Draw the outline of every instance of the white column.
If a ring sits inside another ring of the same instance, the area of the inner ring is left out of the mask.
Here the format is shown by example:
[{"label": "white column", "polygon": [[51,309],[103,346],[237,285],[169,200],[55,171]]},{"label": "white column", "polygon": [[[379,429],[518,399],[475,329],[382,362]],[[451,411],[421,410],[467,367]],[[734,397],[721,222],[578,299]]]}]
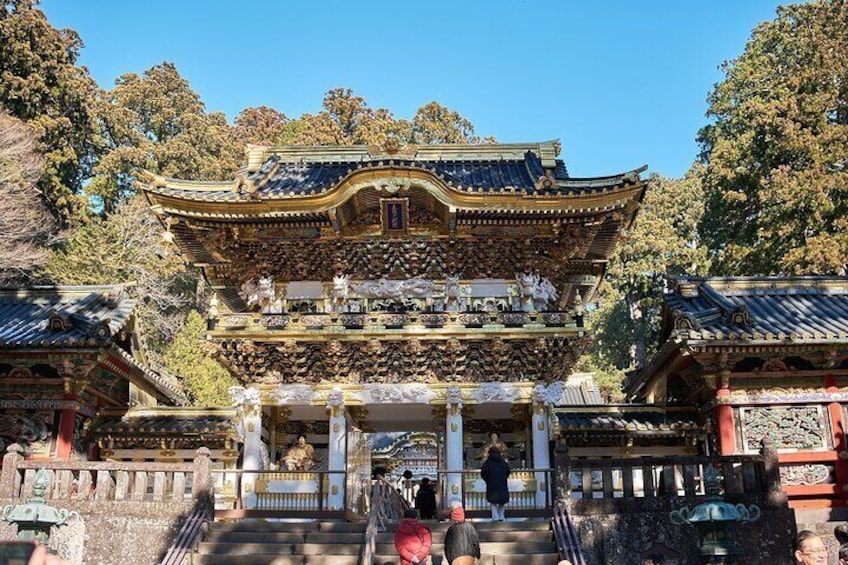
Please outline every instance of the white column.
[{"label": "white column", "polygon": [[[347,444],[346,423],[343,392],[341,389],[335,389],[329,392],[327,407],[329,415],[329,440],[328,471],[347,471],[346,457],[347,453]],[[345,504],[345,489],[346,475],[342,473],[330,473],[328,481],[329,486],[328,497],[328,510],[344,510]]]},{"label": "white column", "polygon": [[[455,386],[449,388],[446,392],[446,432],[445,437],[446,471],[461,471],[463,467],[463,434],[462,401],[461,390]],[[446,493],[448,500],[442,501],[442,505],[449,508],[452,502],[461,500],[462,494],[462,473],[447,473],[446,478]]]},{"label": "white column", "polygon": [[[262,456],[262,440],[261,436],[262,428],[260,392],[255,388],[232,387],[229,391],[235,404],[241,407],[242,412],[243,438],[243,460],[242,469],[246,471],[255,471],[263,469]],[[257,473],[246,473],[242,475],[241,488],[241,496],[243,508],[251,509],[256,507],[256,498],[255,487],[258,477]]]},{"label": "white column", "polygon": [[[549,423],[548,408],[547,403],[534,401],[532,407],[532,418],[531,422],[532,430],[533,467],[537,469],[550,469],[551,465],[549,446]],[[546,503],[551,501],[545,494],[550,490],[550,480],[551,474],[537,471],[535,475],[537,487],[536,492],[536,508],[541,509],[545,508]]]}]

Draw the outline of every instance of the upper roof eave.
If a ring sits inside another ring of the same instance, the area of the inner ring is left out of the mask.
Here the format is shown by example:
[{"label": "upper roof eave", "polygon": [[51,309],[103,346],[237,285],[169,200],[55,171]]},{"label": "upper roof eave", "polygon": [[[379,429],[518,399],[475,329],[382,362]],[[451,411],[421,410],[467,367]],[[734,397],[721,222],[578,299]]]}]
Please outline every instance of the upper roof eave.
[{"label": "upper roof eave", "polygon": [[[578,212],[593,213],[626,206],[628,202],[641,203],[647,183],[639,180],[632,183],[608,185],[597,190],[574,193],[552,193],[530,194],[522,192],[466,192],[450,186],[430,173],[419,169],[395,169],[391,172],[398,172],[414,186],[421,186],[446,205],[457,210],[473,210],[527,212],[539,211],[556,212]],[[289,216],[304,213],[325,212],[347,202],[361,187],[374,185],[370,182],[393,174],[380,175],[373,171],[356,171],[330,189],[317,194],[266,197],[255,193],[233,200],[216,200],[205,198],[203,192],[179,194],[166,187],[148,186],[143,189],[150,203],[171,214],[196,213],[209,217],[268,216]]]}]

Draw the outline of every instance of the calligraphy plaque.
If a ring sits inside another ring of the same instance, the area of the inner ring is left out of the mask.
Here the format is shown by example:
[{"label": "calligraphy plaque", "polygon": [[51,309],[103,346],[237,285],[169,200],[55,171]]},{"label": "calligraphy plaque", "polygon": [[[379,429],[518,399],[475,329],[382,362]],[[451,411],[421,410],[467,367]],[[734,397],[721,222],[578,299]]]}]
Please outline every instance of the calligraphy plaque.
[{"label": "calligraphy plaque", "polygon": [[408,200],[404,198],[381,199],[381,213],[383,232],[387,235],[405,235],[408,231],[408,223],[409,219],[408,206]]}]

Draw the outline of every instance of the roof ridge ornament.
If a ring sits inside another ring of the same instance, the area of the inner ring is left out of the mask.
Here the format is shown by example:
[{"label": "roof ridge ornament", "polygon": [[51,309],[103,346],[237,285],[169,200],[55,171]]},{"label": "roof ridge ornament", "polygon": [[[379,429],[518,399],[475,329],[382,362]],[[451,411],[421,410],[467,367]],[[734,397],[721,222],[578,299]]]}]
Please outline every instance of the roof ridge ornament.
[{"label": "roof ridge ornament", "polygon": [[418,152],[418,146],[414,144],[404,144],[399,138],[390,135],[382,144],[373,144],[367,146],[368,155],[372,159],[387,158],[396,157],[394,158],[414,159]]}]

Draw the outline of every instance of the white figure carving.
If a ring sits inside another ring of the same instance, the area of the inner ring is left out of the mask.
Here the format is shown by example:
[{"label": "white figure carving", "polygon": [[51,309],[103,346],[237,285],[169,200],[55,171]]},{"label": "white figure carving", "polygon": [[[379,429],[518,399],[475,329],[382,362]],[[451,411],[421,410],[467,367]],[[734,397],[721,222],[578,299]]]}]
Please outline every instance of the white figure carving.
[{"label": "white figure carving", "polygon": [[245,402],[245,391],[244,387],[238,386],[233,386],[228,389],[228,393],[231,397],[232,405],[236,407],[242,406]]},{"label": "white figure carving", "polygon": [[404,394],[400,388],[392,386],[381,386],[377,387],[374,387],[369,390],[371,398],[374,403],[401,403],[404,399]]},{"label": "white figure carving", "polygon": [[517,387],[511,384],[493,383],[486,383],[475,391],[475,396],[480,403],[486,403],[501,402],[510,403],[515,401],[518,397],[520,393]]},{"label": "white figure carving", "polygon": [[383,385],[367,385],[366,389],[373,403],[427,403],[436,396],[435,392],[426,385],[418,383],[413,384]]},{"label": "white figure carving", "polygon": [[257,406],[261,404],[261,394],[259,389],[255,387],[250,387],[244,390],[244,404],[252,406]]},{"label": "white figure carving", "polygon": [[516,278],[522,309],[526,311],[534,310],[545,310],[551,301],[555,301],[558,297],[558,293],[556,289],[549,279],[542,277],[536,273],[531,274],[518,274]]},{"label": "white figure carving", "polygon": [[331,310],[337,312],[342,312],[349,297],[350,285],[350,277],[346,275],[340,275],[333,278],[333,288],[331,294]]},{"label": "white figure carving", "polygon": [[533,296],[534,306],[537,311],[545,310],[550,302],[556,301],[558,297],[558,292],[549,279],[540,276],[536,285],[533,291]]},{"label": "white figure carving", "polygon": [[449,311],[460,311],[462,308],[462,295],[459,276],[448,276],[445,280],[445,287],[444,291],[445,295],[445,309]]},{"label": "white figure carving", "polygon": [[281,405],[300,404],[311,404],[315,398],[316,394],[312,387],[308,385],[282,385],[275,391],[274,395]]},{"label": "white figure carving", "polygon": [[252,279],[242,284],[239,294],[247,304],[248,308],[253,308],[258,306],[263,313],[279,313],[282,308],[281,302],[277,299],[274,280],[269,277],[260,277],[257,283]]},{"label": "white figure carving", "polygon": [[532,395],[533,401],[537,403],[555,406],[561,404],[565,388],[565,383],[561,381],[555,381],[546,386],[538,383],[534,388]]},{"label": "white figure carving", "polygon": [[447,405],[455,405],[461,409],[463,405],[462,400],[462,393],[460,388],[455,386],[450,386],[446,391],[445,396],[445,400]]},{"label": "white figure carving", "polygon": [[344,393],[342,389],[338,388],[335,388],[328,392],[327,399],[327,408],[331,408],[340,407],[344,405]]},{"label": "white figure carving", "polygon": [[361,297],[370,298],[389,298],[393,299],[412,298],[420,298],[432,295],[435,286],[433,282],[429,280],[421,278],[415,278],[402,281],[394,281],[385,279],[371,280],[364,281],[353,287],[354,292]]}]

